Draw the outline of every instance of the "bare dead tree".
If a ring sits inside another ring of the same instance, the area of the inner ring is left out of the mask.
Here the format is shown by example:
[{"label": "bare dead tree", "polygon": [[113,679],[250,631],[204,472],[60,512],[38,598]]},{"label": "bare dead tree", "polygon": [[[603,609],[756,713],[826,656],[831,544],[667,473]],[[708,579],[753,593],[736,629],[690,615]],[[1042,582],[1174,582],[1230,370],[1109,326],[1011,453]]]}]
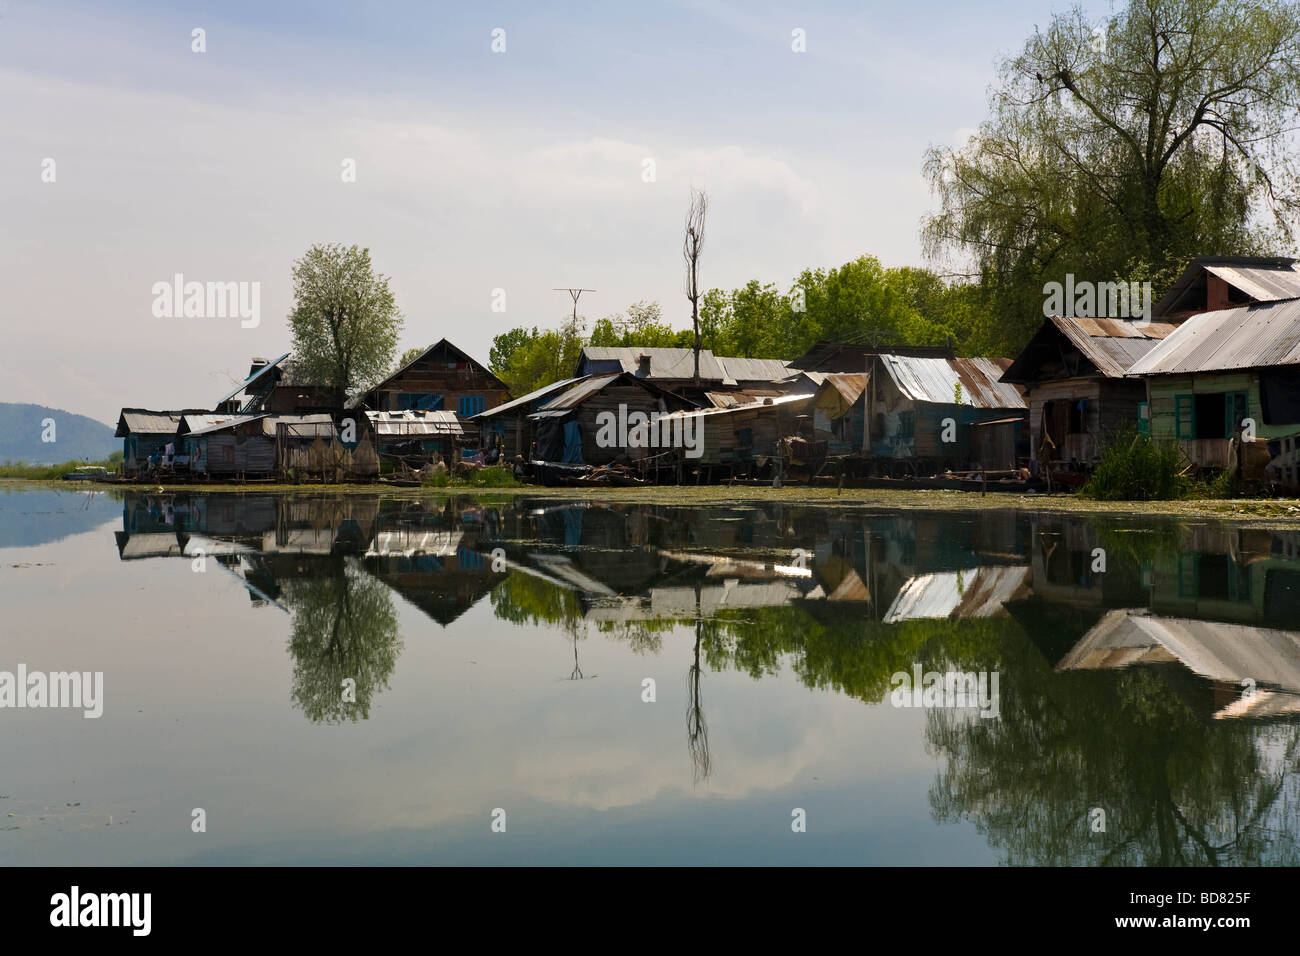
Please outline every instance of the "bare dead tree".
[{"label": "bare dead tree", "polygon": [[686,268],[685,289],[686,295],[692,306],[692,316],[694,335],[694,380],[696,385],[700,384],[699,361],[701,342],[698,303],[700,295],[698,268],[703,247],[708,206],[707,194],[703,191],[692,188],[685,225],[683,252]]}]

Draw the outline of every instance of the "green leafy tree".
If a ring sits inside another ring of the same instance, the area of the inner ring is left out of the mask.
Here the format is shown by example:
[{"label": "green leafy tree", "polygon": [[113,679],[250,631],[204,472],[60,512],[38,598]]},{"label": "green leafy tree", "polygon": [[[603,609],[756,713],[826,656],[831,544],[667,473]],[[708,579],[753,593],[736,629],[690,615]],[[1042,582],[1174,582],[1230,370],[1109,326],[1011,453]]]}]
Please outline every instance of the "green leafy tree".
[{"label": "green leafy tree", "polygon": [[500,378],[507,370],[511,359],[517,351],[529,345],[539,335],[536,326],[531,329],[517,327],[495,336],[489,352],[489,365],[492,372]]},{"label": "green leafy tree", "polygon": [[309,378],[333,388],[336,402],[342,406],[349,393],[366,387],[382,379],[390,370],[403,320],[389,286],[389,278],[373,271],[369,249],[317,244],[293,263],[292,273],[295,304],[289,316],[296,365]]}]

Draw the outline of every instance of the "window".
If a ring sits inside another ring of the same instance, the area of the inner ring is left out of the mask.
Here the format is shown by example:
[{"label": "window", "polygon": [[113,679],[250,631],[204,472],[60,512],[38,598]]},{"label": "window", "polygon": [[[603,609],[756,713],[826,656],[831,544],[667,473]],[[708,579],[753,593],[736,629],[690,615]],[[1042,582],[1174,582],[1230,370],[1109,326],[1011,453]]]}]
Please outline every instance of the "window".
[{"label": "window", "polygon": [[1140,402],[1138,406],[1138,418],[1137,429],[1139,434],[1145,436],[1150,436],[1150,427],[1149,402]]},{"label": "window", "polygon": [[1234,437],[1241,429],[1241,422],[1249,414],[1247,393],[1239,391],[1203,393],[1192,395],[1180,395],[1176,397],[1177,435],[1178,439],[1221,439]]},{"label": "window", "polygon": [[1176,438],[1180,440],[1187,440],[1196,438],[1195,396],[1188,394],[1182,394],[1175,397]]},{"label": "window", "polygon": [[1235,437],[1243,427],[1243,420],[1249,415],[1248,406],[1248,395],[1244,392],[1233,392],[1225,395],[1225,410],[1226,414],[1225,429],[1225,437]]},{"label": "window", "polygon": [[443,410],[443,396],[439,394],[417,393],[397,393],[394,410]]},{"label": "window", "polygon": [[467,417],[484,411],[486,407],[486,401],[484,396],[460,396],[458,399],[458,415],[461,417]]},{"label": "window", "polygon": [[1070,402],[1067,430],[1067,434],[1081,434],[1086,431],[1087,401],[1082,399]]}]

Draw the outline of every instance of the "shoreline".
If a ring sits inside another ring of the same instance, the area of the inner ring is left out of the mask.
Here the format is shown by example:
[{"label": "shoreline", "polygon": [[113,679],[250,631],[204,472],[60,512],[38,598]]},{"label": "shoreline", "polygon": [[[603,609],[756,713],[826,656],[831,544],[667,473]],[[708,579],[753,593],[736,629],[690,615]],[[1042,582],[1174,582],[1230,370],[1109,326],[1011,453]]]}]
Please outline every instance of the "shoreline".
[{"label": "shoreline", "polygon": [[1112,516],[1195,518],[1239,522],[1265,521],[1300,524],[1300,499],[1202,499],[1108,502],[1083,499],[1068,494],[1037,495],[990,491],[986,496],[972,491],[880,489],[846,489],[839,493],[833,488],[704,485],[592,488],[560,488],[529,485],[502,488],[448,487],[399,488],[373,484],[312,485],[300,484],[234,485],[118,485],[27,479],[0,479],[0,492],[32,488],[123,492],[188,494],[379,495],[392,498],[437,499],[460,497],[495,499],[522,497],[555,500],[690,506],[776,502],[795,505],[902,511],[979,511],[996,510]]}]

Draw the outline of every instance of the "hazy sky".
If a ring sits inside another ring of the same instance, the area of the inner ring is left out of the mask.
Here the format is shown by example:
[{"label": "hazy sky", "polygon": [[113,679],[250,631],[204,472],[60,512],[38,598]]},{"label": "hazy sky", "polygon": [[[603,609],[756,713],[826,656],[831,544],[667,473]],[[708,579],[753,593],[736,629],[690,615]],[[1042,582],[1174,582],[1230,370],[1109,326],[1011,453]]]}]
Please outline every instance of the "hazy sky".
[{"label": "hazy sky", "polygon": [[[681,225],[691,184],[709,190],[712,205],[702,274],[706,286],[734,287],[754,277],[786,287],[800,270],[874,254],[888,265],[921,264],[918,222],[933,204],[919,167],[925,147],[962,140],[984,117],[995,63],[1068,3],[1028,0],[982,4],[954,2],[769,4],[762,2],[597,3],[121,2],[106,4],[0,0],[0,376],[0,401],[36,402],[114,422],[120,406],[209,407],[245,375],[252,355],[278,356],[289,349],[290,263],[315,241],[367,245],[407,317],[402,347],[449,338],[484,362],[493,335],[516,325],[554,325],[571,306],[557,286],[592,286],[581,310],[591,320],[641,300],[659,300],[668,322],[684,328],[690,317],[681,289]],[[157,318],[152,287],[178,273],[195,282],[260,282],[260,325],[244,329],[237,318]],[[191,52],[193,29],[205,30],[206,53]],[[794,29],[806,31],[806,53],[791,51]],[[491,311],[494,289],[505,289],[506,312]],[[490,49],[495,28],[505,30],[505,53]],[[356,161],[356,182],[343,182],[344,160]],[[655,182],[643,181],[646,158],[654,161]],[[55,182],[41,181],[52,158]],[[1087,5],[1099,17],[1109,3]]]}]

